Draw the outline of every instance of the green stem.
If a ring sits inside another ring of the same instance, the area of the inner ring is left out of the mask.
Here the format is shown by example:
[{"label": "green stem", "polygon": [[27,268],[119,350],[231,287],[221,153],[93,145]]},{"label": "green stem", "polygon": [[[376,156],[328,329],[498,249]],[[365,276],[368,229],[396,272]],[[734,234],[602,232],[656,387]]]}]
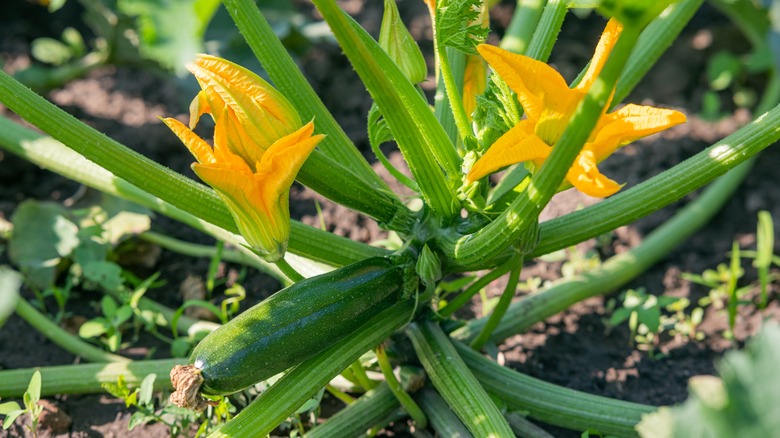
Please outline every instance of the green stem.
[{"label": "green stem", "polygon": [[316,120],[317,131],[327,135],[318,148],[345,168],[380,191],[389,191],[388,187],[374,171],[352,143],[306,79],[253,0],[225,0],[224,5],[251,49],[277,88],[296,108],[303,120]]},{"label": "green stem", "polygon": [[515,11],[511,20],[500,43],[500,47],[506,50],[519,54],[524,54],[529,46],[535,29],[539,23],[546,0],[517,0]]},{"label": "green stem", "polygon": [[451,438],[472,438],[471,433],[455,414],[446,402],[434,389],[426,387],[416,393],[415,396],[420,406],[429,420],[431,428],[436,432],[436,436]]},{"label": "green stem", "polygon": [[155,390],[171,388],[169,374],[174,365],[182,365],[186,364],[186,359],[165,359],[157,360],[68,365],[30,368],[0,371],[0,397],[21,397],[27,389],[28,383],[35,370],[41,371],[42,383],[41,396],[46,397],[61,394],[95,394],[106,392],[100,384],[107,383],[116,383],[119,376],[123,377],[128,386],[138,387],[147,375],[153,373],[158,376],[154,384]]},{"label": "green stem", "polygon": [[449,317],[466,304],[483,288],[493,281],[507,273],[518,264],[518,258],[513,258],[508,260],[490,272],[474,282],[464,291],[457,296],[444,307],[437,312],[441,317],[445,318]]},{"label": "green stem", "polygon": [[489,392],[505,402],[509,409],[526,411],[530,417],[549,424],[576,430],[594,429],[605,435],[636,436],[634,428],[644,414],[654,411],[655,407],[628,402],[590,394],[566,388],[542,381],[501,366],[461,343],[455,341],[454,348],[483,387]]},{"label": "green stem", "polygon": [[[213,258],[217,252],[217,248],[212,246],[196,244],[175,239],[165,235],[151,231],[147,231],[138,235],[140,239],[154,244],[171,251],[187,256],[199,258]],[[255,269],[278,280],[285,287],[290,285],[291,283],[283,273],[273,264],[268,263],[257,257],[251,257],[242,252],[235,249],[224,248],[221,253],[221,260],[228,262],[244,265]]]},{"label": "green stem", "polygon": [[370,379],[367,374],[365,369],[359,359],[351,364],[349,368],[358,384],[366,391],[368,391],[376,387],[378,383]]},{"label": "green stem", "polygon": [[346,405],[349,405],[355,402],[355,399],[346,393],[333,386],[329,384],[324,388],[329,392],[332,396],[341,401]]},{"label": "green stem", "polygon": [[[740,183],[749,172],[753,159],[734,169],[716,181],[692,202],[682,209],[676,215],[646,237],[640,245],[622,254],[612,257],[595,270],[560,282],[547,289],[527,297],[511,305],[501,323],[493,333],[492,340],[497,342],[522,332],[534,324],[566,309],[575,303],[590,297],[606,293],[623,286],[657,262],[707,222],[730,198]],[[486,318],[470,321],[470,322],[450,335],[457,339],[468,340],[477,335],[486,323]]]},{"label": "green stem", "polygon": [[373,426],[389,416],[399,407],[398,401],[386,383],[383,382],[359,398],[353,403],[340,410],[323,424],[314,427],[306,434],[304,438],[356,437],[362,435]]},{"label": "green stem", "polygon": [[25,299],[19,299],[16,304],[16,313],[30,325],[58,346],[69,352],[86,360],[92,362],[130,362],[130,359],[117,355],[109,353],[86,342],[80,338],[67,332],[33,307]]},{"label": "green stem", "polygon": [[315,5],[328,23],[343,50],[383,114],[403,154],[427,204],[441,216],[446,218],[454,216],[458,205],[450,180],[460,179],[460,159],[446,134],[423,98],[390,58],[364,29],[340,9],[334,0],[314,0]]},{"label": "green stem", "polygon": [[353,336],[338,343],[325,351],[295,367],[243,410],[232,420],[219,430],[212,433],[209,437],[233,437],[237,438],[263,436],[269,433],[290,415],[303,403],[351,363],[358,359],[364,352],[374,347],[397,329],[407,323],[413,311],[413,305],[407,301],[393,306],[366,322]]},{"label": "green stem", "polygon": [[476,350],[481,350],[488,341],[496,328],[504,316],[516,291],[522,265],[522,258],[519,262],[511,271],[507,285],[497,304],[491,313],[486,323],[477,337],[472,341],[470,346]]},{"label": "green stem", "polygon": [[275,264],[285,275],[291,282],[295,283],[306,278],[302,276],[302,275],[295,270],[284,258],[280,258]]},{"label": "green stem", "polygon": [[375,350],[378,363],[388,386],[398,400],[400,404],[410,416],[416,424],[416,428],[423,429],[427,428],[428,421],[425,415],[417,404],[405,390],[396,378],[391,364],[383,345],[381,345]]},{"label": "green stem", "polygon": [[441,72],[441,77],[443,81],[458,133],[461,140],[465,139],[474,135],[463,105],[461,89],[457,86],[452,68],[451,68],[447,52],[444,46],[437,41],[435,33],[434,38],[434,43]]},{"label": "green stem", "polygon": [[757,118],[748,125],[692,157],[668,170],[630,189],[617,194],[595,205],[540,224],[540,243],[528,257],[537,257],[575,244],[600,235],[641,218],[670,204],[722,175],[780,139],[780,105]]},{"label": "green stem", "polygon": [[521,437],[534,438],[554,438],[553,436],[531,422],[522,415],[514,412],[505,413],[505,418],[516,435]]},{"label": "green stem", "polygon": [[[236,227],[224,205],[212,192],[206,192],[207,196],[213,198],[214,205],[223,211],[229,221],[221,225],[215,225],[156,197],[119,178],[55,140],[41,135],[0,116],[0,147],[9,151],[31,162],[68,178],[109,194],[124,198],[159,212],[201,231],[232,244],[240,251],[243,247],[243,240],[235,236]],[[387,254],[388,251],[357,242],[302,224],[297,221],[291,221],[290,251],[303,257],[335,266],[343,266],[369,257]],[[245,253],[254,258],[258,257],[247,249]]]},{"label": "green stem", "polygon": [[[458,145],[459,139],[458,129],[455,123],[452,107],[450,105],[441,71],[441,69],[437,69],[437,83],[436,92],[434,96],[434,113],[436,118],[440,123],[452,145]],[[445,47],[445,49],[457,90],[463,90],[463,84],[466,61],[466,54],[450,47]],[[437,60],[436,65],[439,65]]]},{"label": "green stem", "polygon": [[498,409],[461,358],[447,337],[437,324],[425,321],[410,324],[406,331],[413,344],[416,352],[432,383],[464,424],[476,437],[515,437]]},{"label": "green stem", "polygon": [[525,55],[545,63],[549,57],[563,23],[567,10],[567,1],[563,0],[549,0],[545,6]]}]

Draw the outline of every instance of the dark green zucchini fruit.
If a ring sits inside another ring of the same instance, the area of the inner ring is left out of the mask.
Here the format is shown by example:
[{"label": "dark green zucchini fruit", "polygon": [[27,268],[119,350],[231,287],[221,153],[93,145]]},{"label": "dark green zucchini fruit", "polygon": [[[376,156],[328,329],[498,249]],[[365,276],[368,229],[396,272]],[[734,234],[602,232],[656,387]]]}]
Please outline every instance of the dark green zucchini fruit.
[{"label": "dark green zucchini fruit", "polygon": [[195,348],[188,362],[198,369],[203,380],[200,392],[209,395],[224,395],[236,392],[298,364],[324,350],[353,332],[373,316],[402,299],[406,267],[397,264],[400,258],[377,257],[364,260],[329,273],[304,280],[278,292],[205,337]]}]

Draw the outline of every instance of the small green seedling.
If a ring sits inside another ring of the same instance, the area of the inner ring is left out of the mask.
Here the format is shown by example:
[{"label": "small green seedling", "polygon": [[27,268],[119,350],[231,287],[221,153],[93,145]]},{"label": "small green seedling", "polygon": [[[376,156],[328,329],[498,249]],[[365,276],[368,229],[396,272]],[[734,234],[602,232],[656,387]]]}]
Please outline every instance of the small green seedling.
[{"label": "small green seedling", "polygon": [[17,402],[8,402],[0,404],[0,415],[5,415],[5,419],[3,423],[3,429],[8,430],[17,418],[26,413],[29,415],[30,421],[29,429],[33,437],[37,437],[37,427],[40,414],[42,413],[43,407],[39,404],[41,388],[41,375],[36,369],[29,383],[27,391],[23,394],[24,409],[21,408]]},{"label": "small green seedling", "polygon": [[108,296],[104,296],[101,302],[101,308],[103,316],[94,318],[84,323],[79,330],[79,335],[83,338],[98,338],[113,352],[119,350],[122,340],[122,325],[130,319],[133,315],[133,308],[128,304],[118,306],[115,300]]}]

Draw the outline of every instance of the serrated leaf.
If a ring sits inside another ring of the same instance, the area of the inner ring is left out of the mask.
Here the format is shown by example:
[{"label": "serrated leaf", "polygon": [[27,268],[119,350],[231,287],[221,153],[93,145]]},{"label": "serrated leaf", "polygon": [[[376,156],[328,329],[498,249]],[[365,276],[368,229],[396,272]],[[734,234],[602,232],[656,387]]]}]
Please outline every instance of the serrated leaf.
[{"label": "serrated leaf", "polygon": [[44,289],[50,286],[54,281],[55,269],[61,258],[70,255],[79,243],[77,226],[67,218],[67,211],[58,204],[29,200],[21,203],[14,213],[11,218],[14,228],[9,244],[9,259],[21,269],[29,273],[29,281],[36,287]]},{"label": "serrated leaf", "polygon": [[478,22],[482,11],[482,0],[445,0],[437,2],[435,23],[437,40],[446,47],[451,47],[468,54],[476,54],[476,46],[485,42],[490,29]]}]

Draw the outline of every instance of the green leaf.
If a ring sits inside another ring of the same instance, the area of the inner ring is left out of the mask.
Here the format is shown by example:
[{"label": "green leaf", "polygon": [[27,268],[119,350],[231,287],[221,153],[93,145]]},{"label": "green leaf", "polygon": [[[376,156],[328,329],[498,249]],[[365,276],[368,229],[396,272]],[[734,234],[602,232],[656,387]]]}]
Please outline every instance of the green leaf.
[{"label": "green leaf", "polygon": [[29,383],[28,388],[25,395],[29,394],[30,402],[27,406],[28,410],[32,406],[38,403],[40,399],[41,388],[42,380],[40,371],[36,370],[33,374]]},{"label": "green leaf", "polygon": [[17,402],[12,401],[10,402],[0,403],[0,415],[8,415],[14,411],[18,410],[22,409],[21,408]]},{"label": "green leaf", "polygon": [[741,63],[737,57],[729,52],[722,51],[713,56],[707,66],[707,77],[712,90],[719,91],[727,89],[734,81],[739,74],[742,68]]},{"label": "green leaf", "polygon": [[43,37],[32,40],[31,47],[31,54],[38,61],[56,66],[62,65],[72,58],[72,54],[70,48],[62,42],[58,40],[50,38]]},{"label": "green leaf", "polygon": [[13,423],[20,415],[24,414],[25,410],[18,410],[7,413],[3,424],[3,429],[9,429]]},{"label": "green leaf", "polygon": [[134,428],[138,426],[143,425],[152,421],[158,420],[158,418],[153,415],[150,415],[142,411],[136,411],[131,417],[128,422],[128,430],[132,430]]},{"label": "green leaf", "polygon": [[481,14],[483,2],[479,0],[438,0],[436,4],[436,17],[435,21],[437,40],[446,47],[451,47],[468,54],[476,54],[476,46],[485,42],[490,29],[478,22]]},{"label": "green leaf", "polygon": [[14,213],[11,218],[14,228],[9,244],[9,259],[29,275],[29,280],[35,288],[45,289],[53,283],[57,265],[62,257],[70,255],[79,242],[77,237],[78,229],[76,225],[67,218],[67,211],[58,204],[29,200],[21,203]]},{"label": "green leaf", "polygon": [[112,297],[108,296],[104,296],[101,301],[101,311],[104,316],[109,320],[113,319],[115,317],[118,307],[116,301]]},{"label": "green leaf", "polygon": [[121,335],[118,331],[114,331],[108,338],[106,343],[110,351],[114,352],[118,351],[121,345]]},{"label": "green leaf", "polygon": [[[121,275],[122,271],[121,267],[115,263],[106,261],[98,261],[94,262],[91,262],[83,266],[83,276],[90,281],[94,282],[104,289],[109,291],[113,291],[117,290],[121,287],[123,280]],[[114,310],[116,310],[116,306],[114,303]],[[108,297],[104,297],[105,301]]]},{"label": "green leaf", "polygon": [[689,398],[683,405],[661,409],[657,412],[645,416],[636,428],[642,438],[678,437],[700,438],[761,437],[775,436],[778,429],[777,408],[780,404],[780,382],[777,378],[777,371],[780,367],[780,327],[775,323],[767,323],[760,334],[750,342],[745,350],[728,352],[717,366],[721,379],[710,376],[698,376],[689,382]]},{"label": "green leaf", "polygon": [[24,278],[20,274],[6,266],[0,264],[0,326],[1,328],[8,316],[14,313],[19,295],[19,291]]},{"label": "green leaf", "polygon": [[136,18],[141,56],[154,60],[164,67],[179,72],[184,72],[184,65],[192,60],[197,53],[204,51],[202,41],[204,32],[216,9],[219,4],[219,0],[117,0],[117,8],[120,12]]},{"label": "green leaf", "polygon": [[106,333],[109,328],[105,322],[104,318],[97,318],[86,322],[80,326],[79,331],[79,336],[83,338],[91,338],[98,337]]},{"label": "green leaf", "polygon": [[138,399],[139,404],[143,405],[147,405],[151,403],[153,394],[154,387],[153,386],[157,376],[155,373],[151,373],[144,378],[141,384]]},{"label": "green leaf", "polygon": [[119,308],[114,319],[114,324],[117,328],[119,326],[128,320],[133,316],[133,309],[128,305],[124,305]]}]

